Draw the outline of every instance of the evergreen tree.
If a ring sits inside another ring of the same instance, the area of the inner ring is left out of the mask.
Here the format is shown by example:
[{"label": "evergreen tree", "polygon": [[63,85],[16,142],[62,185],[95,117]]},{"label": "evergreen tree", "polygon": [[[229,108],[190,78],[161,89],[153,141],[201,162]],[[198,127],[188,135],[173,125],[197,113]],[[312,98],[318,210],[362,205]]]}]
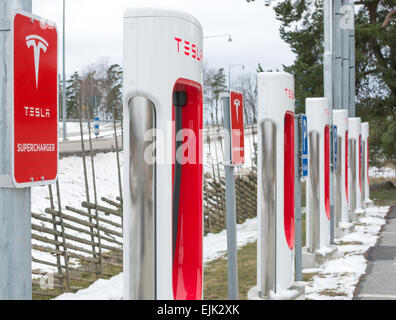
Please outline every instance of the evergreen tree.
[{"label": "evergreen tree", "polygon": [[103,98],[103,102],[106,113],[116,117],[116,119],[121,119],[122,117],[123,104],[122,95],[123,71],[120,65],[116,64],[111,65],[107,71],[105,82],[105,90]]},{"label": "evergreen tree", "polygon": [[[357,116],[370,123],[370,160],[381,160],[396,161],[396,132],[395,128],[396,114],[396,27],[395,19],[396,9],[395,0],[362,0],[355,3],[357,10],[355,17],[356,51],[356,106]],[[280,33],[282,39],[289,44],[292,50],[296,55],[296,59],[292,66],[283,66],[285,71],[294,74],[296,83],[296,98],[297,112],[303,112],[303,105],[307,97],[318,97],[323,96],[323,44],[324,38],[322,1],[304,0],[295,8],[291,5],[291,0],[278,1],[274,9],[276,13],[276,18],[281,22]],[[309,13],[303,16],[304,11]]]},{"label": "evergreen tree", "polygon": [[215,109],[216,123],[219,127],[221,125],[222,121],[223,120],[219,118],[219,110],[222,111],[221,108],[219,99],[221,93],[227,91],[226,78],[224,71],[224,68],[220,68],[214,75],[213,80],[211,84],[213,96],[213,100]]},{"label": "evergreen tree", "polygon": [[78,119],[79,117],[79,112],[78,108],[80,104],[81,92],[81,79],[78,72],[74,72],[70,79],[66,81],[66,107],[67,119]]}]

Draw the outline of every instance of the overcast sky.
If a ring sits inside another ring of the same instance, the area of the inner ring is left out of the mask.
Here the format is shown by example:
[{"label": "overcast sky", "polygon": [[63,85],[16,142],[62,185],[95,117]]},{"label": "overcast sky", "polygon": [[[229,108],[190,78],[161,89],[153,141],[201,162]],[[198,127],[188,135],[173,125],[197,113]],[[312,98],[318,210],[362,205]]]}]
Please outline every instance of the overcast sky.
[{"label": "overcast sky", "polygon": [[[80,71],[85,67],[100,60],[104,57],[108,57],[110,63],[122,64],[123,30],[123,13],[126,8],[139,4],[167,7],[189,12],[195,16],[202,24],[205,36],[224,34],[231,34],[233,42],[228,42],[226,38],[204,39],[204,53],[210,67],[224,67],[227,73],[229,64],[244,64],[247,70],[252,71],[256,69],[257,63],[261,63],[264,69],[281,69],[282,64],[290,65],[293,61],[294,56],[287,44],[279,37],[279,24],[275,17],[273,9],[264,5],[264,0],[257,0],[251,4],[243,0],[110,0],[66,0],[66,70],[69,75],[76,70]],[[33,13],[56,23],[61,37],[62,33],[62,0],[33,0]],[[239,72],[237,67],[232,69],[234,77]]]}]

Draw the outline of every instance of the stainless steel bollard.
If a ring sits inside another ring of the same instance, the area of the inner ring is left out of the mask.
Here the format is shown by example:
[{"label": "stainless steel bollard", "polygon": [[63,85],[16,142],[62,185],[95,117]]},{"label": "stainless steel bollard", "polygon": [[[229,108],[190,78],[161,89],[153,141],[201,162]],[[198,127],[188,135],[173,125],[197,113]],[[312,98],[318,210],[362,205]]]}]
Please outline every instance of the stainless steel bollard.
[{"label": "stainless steel bollard", "polygon": [[155,222],[156,211],[155,204],[155,161],[153,153],[147,152],[147,147],[151,145],[156,140],[146,141],[145,135],[156,127],[155,118],[155,107],[148,99],[141,97],[134,97],[129,104],[130,142],[130,164],[129,177],[124,177],[129,179],[131,188],[130,197],[131,209],[129,213],[131,219],[129,236],[133,238],[129,242],[131,247],[129,259],[131,269],[130,276],[131,278],[130,299],[145,300],[152,300],[156,299],[155,285],[156,272],[155,267],[155,251],[156,247],[155,230],[156,229]]},{"label": "stainless steel bollard", "polygon": [[356,139],[351,139],[350,138],[349,143],[350,169],[351,176],[350,191],[350,212],[352,215],[355,213],[357,201],[356,196],[356,186],[357,182],[356,169],[356,156],[357,158],[356,149],[356,143],[357,143]]},{"label": "stainless steel bollard", "polygon": [[312,253],[320,248],[320,216],[319,218],[320,210],[320,192],[319,157],[320,146],[319,142],[320,136],[318,132],[313,131],[309,133],[309,177],[310,181],[309,186],[310,186],[309,195],[309,231],[308,247],[308,251]]},{"label": "stainless steel bollard", "polygon": [[334,220],[336,229],[337,228],[342,219],[342,192],[343,188],[342,181],[342,138],[339,136],[337,136],[337,158],[335,176],[335,187],[334,194],[335,222]]},{"label": "stainless steel bollard", "polygon": [[362,197],[362,201],[366,200],[366,184],[365,182],[367,178],[366,175],[367,171],[367,167],[366,148],[366,142],[364,141],[362,141],[362,157],[361,161],[362,165],[361,166],[361,170],[360,175],[361,173],[361,178],[362,192],[361,190]]},{"label": "stainless steel bollard", "polygon": [[277,185],[276,176],[276,154],[277,150],[276,131],[276,126],[271,120],[264,120],[260,126],[262,140],[262,177],[258,177],[262,179],[262,196],[263,202],[261,208],[262,231],[260,236],[261,246],[262,267],[261,282],[261,287],[258,291],[259,297],[268,296],[271,290],[276,291],[276,216],[276,189]]}]

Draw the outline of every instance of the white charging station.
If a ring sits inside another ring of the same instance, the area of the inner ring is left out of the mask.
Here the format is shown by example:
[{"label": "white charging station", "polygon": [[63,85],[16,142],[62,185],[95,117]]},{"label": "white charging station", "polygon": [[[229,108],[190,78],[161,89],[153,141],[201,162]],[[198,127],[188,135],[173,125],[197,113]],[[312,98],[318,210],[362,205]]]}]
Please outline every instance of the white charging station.
[{"label": "white charging station", "polygon": [[330,143],[329,102],[327,98],[308,98],[306,101],[306,111],[308,126],[308,143],[309,161],[308,176],[306,188],[307,217],[306,218],[306,229],[307,247],[309,252],[315,252],[315,250],[328,246],[330,243],[330,181],[329,177],[330,173]]},{"label": "white charging station", "polygon": [[[348,137],[348,110],[333,110],[333,125],[337,127],[337,156],[335,169],[334,190],[334,213],[336,230],[340,231],[346,228],[349,224],[348,203]],[[341,233],[342,232],[338,232],[340,237]]]},{"label": "white charging station", "polygon": [[356,117],[352,118],[349,118],[348,122],[349,130],[349,176],[350,180],[349,184],[350,206],[350,220],[353,220],[356,213],[362,212],[362,179],[361,175],[362,169],[362,152],[361,148],[362,144],[361,127],[361,119]]},{"label": "white charging station", "polygon": [[[295,172],[294,163],[295,150],[294,141],[295,102],[294,93],[294,78],[291,74],[279,72],[258,73],[258,199],[258,211],[257,286],[251,289],[248,295],[248,299],[269,299],[275,294],[280,294],[294,286],[294,248],[295,238],[294,233],[295,215],[294,208],[294,176]],[[296,298],[302,294],[298,291]]]},{"label": "white charging station", "polygon": [[[203,271],[202,266],[203,213],[202,199],[203,183],[202,152],[203,101],[202,90],[202,54],[203,34],[201,24],[192,16],[182,12],[150,8],[134,8],[126,11],[124,17],[124,164],[123,178],[124,246],[124,299],[178,299],[193,300],[202,298]],[[185,137],[189,143],[186,148]]]},{"label": "white charging station", "polygon": [[362,200],[364,208],[372,206],[374,202],[370,199],[369,180],[369,122],[365,122],[361,124],[362,146],[362,169],[361,174],[362,178]]},{"label": "white charging station", "polygon": [[331,172],[330,163],[330,147],[331,141],[330,137],[331,133],[330,128],[330,111],[328,98],[306,98],[306,112],[308,127],[308,152],[309,156],[308,177],[306,184],[306,245],[303,249],[302,262],[303,268],[309,268],[316,267],[328,260],[336,258],[338,251],[336,246],[330,246],[330,176]]}]

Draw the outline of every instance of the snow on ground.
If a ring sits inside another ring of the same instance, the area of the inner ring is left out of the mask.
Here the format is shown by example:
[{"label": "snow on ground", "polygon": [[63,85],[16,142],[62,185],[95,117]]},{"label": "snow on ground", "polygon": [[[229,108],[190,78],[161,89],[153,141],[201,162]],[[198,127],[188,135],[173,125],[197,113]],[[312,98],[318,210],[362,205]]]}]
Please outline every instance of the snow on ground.
[{"label": "snow on ground", "polygon": [[71,293],[66,293],[61,295],[53,300],[122,300],[123,294],[123,273],[121,273],[108,280],[100,279],[95,282],[89,287],[85,289],[79,291],[75,294]]},{"label": "snow on ground", "polygon": [[349,300],[353,298],[353,293],[361,275],[365,274],[367,263],[364,257],[364,253],[371,247],[375,245],[382,225],[385,223],[385,217],[390,207],[373,207],[366,209],[366,214],[359,217],[355,225],[355,231],[335,241],[339,244],[338,249],[338,258],[323,264],[320,268],[304,269],[303,271],[306,276],[312,275],[312,279],[306,287],[306,298],[316,300],[328,300],[332,299],[339,300]]},{"label": "snow on ground", "polygon": [[374,167],[370,167],[369,170],[369,176],[375,178],[396,178],[396,170],[392,168],[388,167],[380,167],[382,168]]},{"label": "snow on ground", "polygon": [[[77,122],[66,122],[66,127],[67,137],[68,141],[79,141],[81,138],[80,128],[80,124],[77,120]],[[99,133],[98,137],[108,137],[114,135],[114,126],[113,122],[105,122],[101,121],[99,124]],[[84,140],[90,139],[89,138],[88,124],[85,120],[82,125],[83,129],[83,134]],[[60,141],[63,141],[63,123],[59,122],[58,124]],[[94,121],[91,121],[91,136],[93,139],[96,137],[94,133]],[[121,126],[119,122],[117,124],[117,131],[120,136],[121,133]]]},{"label": "snow on ground", "polygon": [[[82,157],[73,156],[59,159],[59,177],[62,211],[66,214],[87,221],[89,219],[65,209],[66,205],[78,209],[82,209],[81,202],[86,201],[86,193],[85,188]],[[116,157],[116,153],[104,153],[95,155],[94,161],[97,193],[97,198],[100,205],[109,206],[100,200],[101,196],[114,200],[119,196],[118,175]],[[49,215],[44,213],[46,208],[50,208],[49,188],[47,186],[32,188],[32,212],[49,218]],[[90,201],[94,203],[93,181],[91,167],[91,159],[88,155],[86,161],[90,194]],[[56,258],[49,253],[33,250],[32,254],[34,258],[54,263],[56,263]],[[32,269],[48,273],[57,271],[54,267],[32,262]],[[69,234],[89,240],[91,240],[90,235],[71,230],[66,230]],[[121,223],[120,217],[112,216],[107,216],[103,213],[99,212],[100,217],[105,218],[114,222]],[[33,223],[52,229],[52,224],[32,219]],[[58,205],[55,184],[52,187],[55,203],[55,209],[58,209]],[[32,238],[32,243],[43,246],[44,244]],[[83,248],[91,249],[90,246],[79,243],[77,245]],[[49,236],[45,234],[34,230],[33,233],[43,236]],[[122,238],[111,236],[117,241],[122,242]],[[114,243],[108,243],[103,239],[103,244],[108,244],[114,246]],[[71,225],[75,225],[72,221],[66,221]],[[122,166],[122,153],[120,161]],[[106,227],[113,228],[110,226],[106,225]],[[40,277],[35,275],[33,277]]]},{"label": "snow on ground", "polygon": [[[123,273],[120,274],[108,280],[100,279],[86,289],[78,291],[77,293],[66,293],[61,295],[56,298],[58,300],[121,300],[123,296]],[[227,243],[226,232],[224,229],[222,232],[215,234],[207,234],[204,238],[203,242],[204,260],[204,264],[224,256],[227,250]],[[238,248],[241,248],[247,244],[257,240],[257,219],[253,218],[245,221],[244,223],[237,226],[238,240]]]},{"label": "snow on ground", "polygon": [[[224,139],[219,141],[215,133],[215,129],[210,130],[210,145],[205,137],[204,141],[205,141],[203,149],[204,155],[203,159],[205,171],[212,174],[212,164],[219,164],[221,172],[224,168],[221,164],[224,160],[223,153],[224,155]],[[252,165],[253,155],[254,153],[253,142],[257,143],[257,135],[252,135],[251,129],[247,129],[249,130],[245,130],[244,141],[244,150],[245,162],[243,166],[236,168],[236,174],[243,170],[251,171]],[[208,132],[205,129],[204,133],[207,138]]]},{"label": "snow on ground", "polygon": [[[227,235],[226,230],[224,230],[219,233],[215,234],[211,233],[207,234],[204,238],[204,263],[210,262],[223,256],[227,253],[227,243],[226,239]],[[242,224],[237,225],[237,243],[239,249],[249,243],[256,242],[257,240],[257,218],[247,220]]]},{"label": "snow on ground", "polygon": [[[366,214],[358,218],[356,223],[355,232],[351,233],[340,239],[336,239],[339,245],[339,258],[328,262],[318,268],[308,269],[304,269],[304,274],[314,274],[312,280],[307,282],[306,291],[306,298],[315,300],[332,299],[343,299],[348,300],[352,299],[355,288],[361,275],[365,273],[367,263],[364,257],[364,253],[371,247],[375,245],[381,227],[385,222],[384,218],[390,207],[373,207],[366,210]],[[75,293],[66,293],[56,298],[59,300],[90,300],[105,299],[110,300],[115,299],[120,300],[123,296],[123,275],[122,273],[108,280],[99,280],[88,288]],[[208,262],[224,256],[226,252],[226,232],[223,231],[217,234],[209,234],[204,237],[204,263]],[[237,227],[238,248],[257,240],[257,218],[248,220]]]}]

